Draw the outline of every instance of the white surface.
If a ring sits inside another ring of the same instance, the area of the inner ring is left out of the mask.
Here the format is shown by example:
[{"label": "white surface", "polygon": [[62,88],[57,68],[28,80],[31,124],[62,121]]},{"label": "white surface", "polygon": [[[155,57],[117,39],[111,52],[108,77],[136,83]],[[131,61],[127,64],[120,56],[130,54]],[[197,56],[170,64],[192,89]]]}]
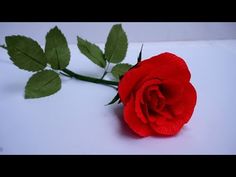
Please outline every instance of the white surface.
[{"label": "white surface", "polygon": [[[236,23],[234,22],[223,23],[217,22],[162,22],[148,23],[122,22],[124,30],[125,30],[128,36],[129,42],[150,42],[186,40],[201,40],[224,39],[236,39]],[[108,34],[113,24],[116,24],[120,22],[112,23],[83,23],[79,22],[67,23],[50,22],[46,23],[0,23],[0,44],[4,43],[6,35],[19,34],[29,36],[38,41],[41,45],[45,45],[45,36],[51,27],[52,29],[56,24],[60,28],[65,35],[67,39],[69,44],[77,44],[76,37],[78,35],[90,41],[98,43],[105,43]]]},{"label": "white surface", "polygon": [[[236,96],[235,92],[236,88],[236,40],[227,40],[223,41],[174,42],[145,43],[143,50],[143,57],[148,58],[159,53],[167,51],[172,52],[184,58],[191,70],[192,76],[191,80],[197,91],[198,95],[198,99],[196,108],[191,120],[181,131],[177,136],[166,138],[154,137],[142,138],[138,138],[131,133],[122,120],[122,105],[103,106],[112,99],[116,91],[109,87],[75,80],[63,77],[62,88],[59,92],[49,97],[39,99],[25,100],[23,97],[24,87],[31,73],[18,69],[12,64],[7,55],[5,50],[0,49],[0,144],[0,154],[120,154],[236,154],[236,111],[235,107],[236,103]],[[81,55],[79,51],[75,45],[71,45],[71,62],[69,68],[80,73],[95,76],[101,76],[102,70]],[[128,53],[125,61],[134,64],[141,45],[136,43],[129,46]]]}]

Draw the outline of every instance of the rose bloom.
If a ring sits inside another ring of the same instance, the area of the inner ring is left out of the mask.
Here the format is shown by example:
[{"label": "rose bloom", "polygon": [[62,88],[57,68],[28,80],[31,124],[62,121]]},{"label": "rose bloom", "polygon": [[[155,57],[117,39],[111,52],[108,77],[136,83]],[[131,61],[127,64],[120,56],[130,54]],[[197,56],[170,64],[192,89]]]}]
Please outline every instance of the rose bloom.
[{"label": "rose bloom", "polygon": [[191,74],[184,60],[174,54],[168,53],[162,53],[162,54],[152,57],[139,63],[124,74],[119,83],[118,90],[119,96],[121,101],[124,105],[124,119],[128,126],[138,135],[142,137],[153,135],[161,135],[168,136],[177,134],[181,129],[190,119],[195,108],[197,95],[193,86],[190,82]]}]

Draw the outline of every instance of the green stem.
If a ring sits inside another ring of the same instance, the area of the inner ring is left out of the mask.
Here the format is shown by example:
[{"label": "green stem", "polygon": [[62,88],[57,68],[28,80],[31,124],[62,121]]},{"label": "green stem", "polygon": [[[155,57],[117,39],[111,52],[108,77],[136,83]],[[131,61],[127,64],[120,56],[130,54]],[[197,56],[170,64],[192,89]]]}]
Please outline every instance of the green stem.
[{"label": "green stem", "polygon": [[105,80],[91,77],[86,76],[75,73],[72,71],[68,69],[63,69],[62,71],[72,77],[76,78],[76,79],[89,82],[102,84],[109,85],[113,85],[118,86],[118,82],[114,81]]},{"label": "green stem", "polygon": [[101,78],[102,80],[104,78],[107,73],[107,71],[105,70]]},{"label": "green stem", "polygon": [[71,78],[71,76],[62,72],[58,72],[61,74],[67,77]]},{"label": "green stem", "polygon": [[[72,71],[68,69],[65,69],[61,70],[65,73],[62,73],[63,72],[60,73],[68,77],[73,77],[79,80],[95,83],[103,84],[108,85],[113,85],[118,86],[118,82],[113,81],[103,80],[103,78],[106,74],[105,72],[104,76],[101,79],[90,77],[82,75],[75,73]],[[2,46],[2,48],[7,50],[7,47],[4,45],[0,45],[1,48]],[[107,66],[106,73],[108,68]],[[66,73],[68,75],[63,74]],[[109,67],[109,62],[108,65]]]},{"label": "green stem", "polygon": [[109,67],[110,63],[109,61],[108,64],[101,78],[102,80],[108,72]]}]

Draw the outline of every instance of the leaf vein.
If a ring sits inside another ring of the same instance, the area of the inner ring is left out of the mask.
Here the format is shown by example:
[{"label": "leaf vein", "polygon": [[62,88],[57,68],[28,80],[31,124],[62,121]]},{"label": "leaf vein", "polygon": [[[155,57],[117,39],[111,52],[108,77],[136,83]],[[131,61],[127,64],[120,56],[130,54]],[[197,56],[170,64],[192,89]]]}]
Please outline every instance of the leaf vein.
[{"label": "leaf vein", "polygon": [[19,51],[25,55],[26,56],[30,58],[36,63],[44,67],[44,64],[42,63],[32,56],[23,51],[19,48],[17,47],[14,48]]}]

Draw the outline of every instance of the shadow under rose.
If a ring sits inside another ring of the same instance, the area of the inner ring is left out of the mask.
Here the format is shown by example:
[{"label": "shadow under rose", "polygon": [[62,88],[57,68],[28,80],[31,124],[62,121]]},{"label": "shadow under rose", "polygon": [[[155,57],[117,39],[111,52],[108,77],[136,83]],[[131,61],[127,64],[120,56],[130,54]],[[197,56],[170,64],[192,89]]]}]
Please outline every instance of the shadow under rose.
[{"label": "shadow under rose", "polygon": [[117,118],[119,119],[120,123],[120,135],[123,136],[132,138],[136,139],[140,139],[140,137],[130,130],[128,126],[125,122],[123,118],[123,106],[124,105],[120,104],[116,107],[115,106],[114,112]]},{"label": "shadow under rose", "polygon": [[[120,123],[120,135],[123,136],[136,139],[141,139],[146,137],[141,137],[135,134],[128,126],[125,122],[123,118],[123,106],[124,105],[120,104],[116,107],[115,106],[114,112],[117,118],[119,119]],[[153,135],[148,137],[162,139],[169,139],[174,138],[180,136],[185,132],[185,134],[187,130],[188,132],[188,127],[186,127],[186,125],[175,135],[169,136],[157,135]]]}]

